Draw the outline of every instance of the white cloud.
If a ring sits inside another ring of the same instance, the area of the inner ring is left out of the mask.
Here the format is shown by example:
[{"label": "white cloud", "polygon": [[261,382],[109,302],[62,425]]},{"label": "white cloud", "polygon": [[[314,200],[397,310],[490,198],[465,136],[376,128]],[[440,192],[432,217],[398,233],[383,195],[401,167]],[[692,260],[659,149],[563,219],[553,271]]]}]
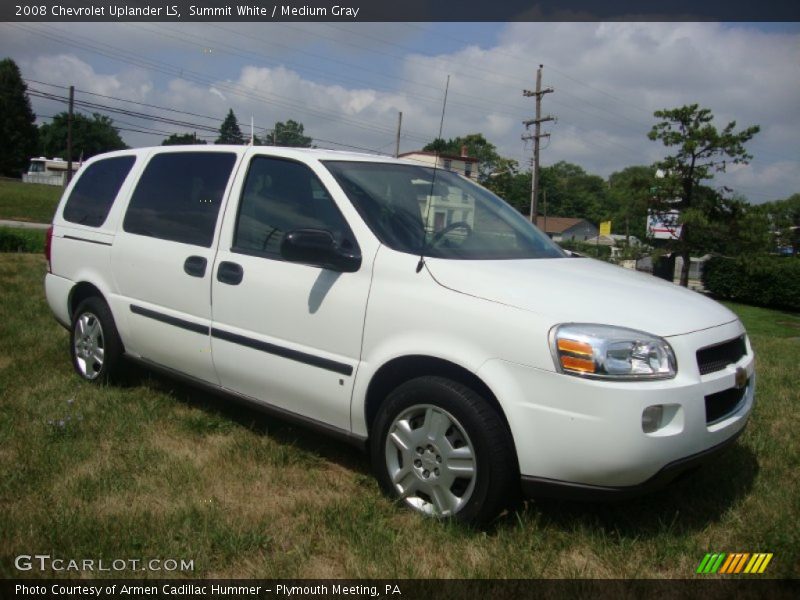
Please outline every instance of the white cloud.
[{"label": "white cloud", "polygon": [[[786,196],[800,189],[800,67],[800,35],[712,23],[516,23],[505,26],[494,45],[463,44],[456,52],[434,55],[425,46],[410,47],[409,29],[399,24],[361,24],[304,24],[286,28],[237,24],[223,25],[241,35],[216,29],[214,25],[176,24],[166,26],[75,24],[75,39],[109,45],[128,52],[132,65],[43,38],[40,47],[13,27],[3,26],[0,53],[17,57],[26,77],[223,118],[229,107],[248,125],[251,114],[261,128],[291,118],[303,122],[307,133],[316,138],[387,151],[393,148],[398,111],[403,111],[403,151],[418,148],[438,133],[446,76],[451,75],[444,129],[445,138],[481,131],[506,155],[526,164],[531,152],[521,141],[522,121],[533,117],[534,101],[523,97],[522,88],[534,88],[536,66],[544,64],[544,85],[556,88],[543,100],[543,112],[559,119],[543,126],[552,136],[542,154],[542,165],[564,160],[576,163],[603,176],[632,164],[650,164],[666,151],[646,138],[655,110],[696,102],[713,110],[719,127],[734,119],[741,128],[756,123],[763,129],[747,147],[756,158],[750,167],[732,169],[717,182],[739,187],[755,202]],[[125,133],[130,144],[159,143],[157,137]],[[212,57],[201,51],[204,46],[215,47]],[[227,46],[211,43],[224,34]]]}]

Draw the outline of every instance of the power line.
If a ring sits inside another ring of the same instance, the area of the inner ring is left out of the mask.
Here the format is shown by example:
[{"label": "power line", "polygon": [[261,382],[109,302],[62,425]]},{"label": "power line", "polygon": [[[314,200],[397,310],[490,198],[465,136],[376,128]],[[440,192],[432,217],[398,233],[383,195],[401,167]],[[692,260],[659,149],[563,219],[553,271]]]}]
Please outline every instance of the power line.
[{"label": "power line", "polygon": [[[163,117],[139,112],[81,100],[75,100],[76,105],[91,109],[93,108],[123,115],[145,119],[183,127],[196,128],[208,131],[215,132],[219,129],[207,125]],[[66,101],[65,97],[49,93],[44,93],[38,90],[29,90],[29,94],[36,97],[60,101]]]},{"label": "power line", "polygon": [[[141,57],[129,52],[124,52],[107,44],[101,44],[112,50],[106,50],[89,42],[82,42],[59,35],[28,28],[18,23],[9,23],[9,25],[66,45],[77,47],[93,53],[150,70],[170,75],[193,82],[216,87],[235,95],[288,108],[323,118],[334,118],[343,123],[362,129],[393,136],[394,132],[392,128],[366,124],[358,120],[343,117],[339,114],[299,106],[295,100],[288,98],[284,100],[280,96],[273,94],[254,94],[237,85],[214,81],[195,72],[160,61],[154,61]],[[420,136],[419,140],[428,141],[428,136]]]},{"label": "power line", "polygon": [[[76,88],[76,92],[94,96],[138,105],[176,113],[208,119],[216,121],[221,121],[218,117],[209,116],[196,113],[148,103],[102,94]],[[68,86],[59,85],[35,80],[27,78],[23,78],[26,82],[58,88],[64,89],[68,89]]]}]

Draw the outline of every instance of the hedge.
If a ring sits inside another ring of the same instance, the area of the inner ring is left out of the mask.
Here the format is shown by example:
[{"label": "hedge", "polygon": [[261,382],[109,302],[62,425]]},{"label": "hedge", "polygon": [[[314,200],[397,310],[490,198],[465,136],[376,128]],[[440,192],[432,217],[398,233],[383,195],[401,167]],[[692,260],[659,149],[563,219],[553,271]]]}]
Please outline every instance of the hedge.
[{"label": "hedge", "polygon": [[730,258],[714,257],[704,264],[702,277],[704,287],[714,296],[759,306],[800,311],[800,258],[761,257],[742,257],[734,259]]},{"label": "hedge", "polygon": [[2,227],[0,230],[0,252],[9,252],[42,253],[44,250],[44,246],[46,234],[45,230],[29,229],[18,229]]}]

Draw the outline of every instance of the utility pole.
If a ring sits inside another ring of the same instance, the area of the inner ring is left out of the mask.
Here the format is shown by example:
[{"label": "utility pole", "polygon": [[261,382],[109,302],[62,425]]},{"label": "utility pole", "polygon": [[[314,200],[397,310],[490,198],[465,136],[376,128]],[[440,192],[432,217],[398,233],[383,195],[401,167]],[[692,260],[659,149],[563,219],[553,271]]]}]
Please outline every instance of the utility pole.
[{"label": "utility pole", "polygon": [[401,110],[398,114],[398,121],[396,139],[396,146],[394,158],[399,158],[400,140],[402,120],[403,114]]},{"label": "utility pole", "polygon": [[72,132],[74,103],[74,86],[70,86],[69,91],[68,116],[67,139],[67,169],[66,182],[68,185],[71,180],[72,176]]},{"label": "utility pole", "polygon": [[522,139],[525,140],[534,139],[532,174],[531,193],[530,219],[532,223],[536,224],[537,208],[537,203],[539,188],[539,161],[540,139],[543,137],[550,137],[549,133],[541,134],[541,123],[555,119],[551,116],[541,117],[541,101],[543,96],[554,91],[552,87],[542,89],[541,85],[543,65],[540,64],[537,70],[536,83],[536,91],[522,90],[525,97],[535,97],[536,101],[535,114],[535,118],[530,120],[522,121],[527,130],[533,123],[534,127],[534,135],[523,134]]}]

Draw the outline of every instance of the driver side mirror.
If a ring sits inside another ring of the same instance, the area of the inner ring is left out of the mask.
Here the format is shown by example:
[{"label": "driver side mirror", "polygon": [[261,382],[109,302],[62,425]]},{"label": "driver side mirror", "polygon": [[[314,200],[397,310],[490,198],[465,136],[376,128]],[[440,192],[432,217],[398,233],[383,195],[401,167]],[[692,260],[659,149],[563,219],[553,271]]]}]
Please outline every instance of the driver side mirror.
[{"label": "driver side mirror", "polygon": [[342,272],[356,272],[360,267],[362,259],[359,248],[348,249],[342,248],[335,240],[331,231],[317,229],[298,229],[286,233],[280,247],[281,255],[284,259],[290,262],[296,262]]}]

